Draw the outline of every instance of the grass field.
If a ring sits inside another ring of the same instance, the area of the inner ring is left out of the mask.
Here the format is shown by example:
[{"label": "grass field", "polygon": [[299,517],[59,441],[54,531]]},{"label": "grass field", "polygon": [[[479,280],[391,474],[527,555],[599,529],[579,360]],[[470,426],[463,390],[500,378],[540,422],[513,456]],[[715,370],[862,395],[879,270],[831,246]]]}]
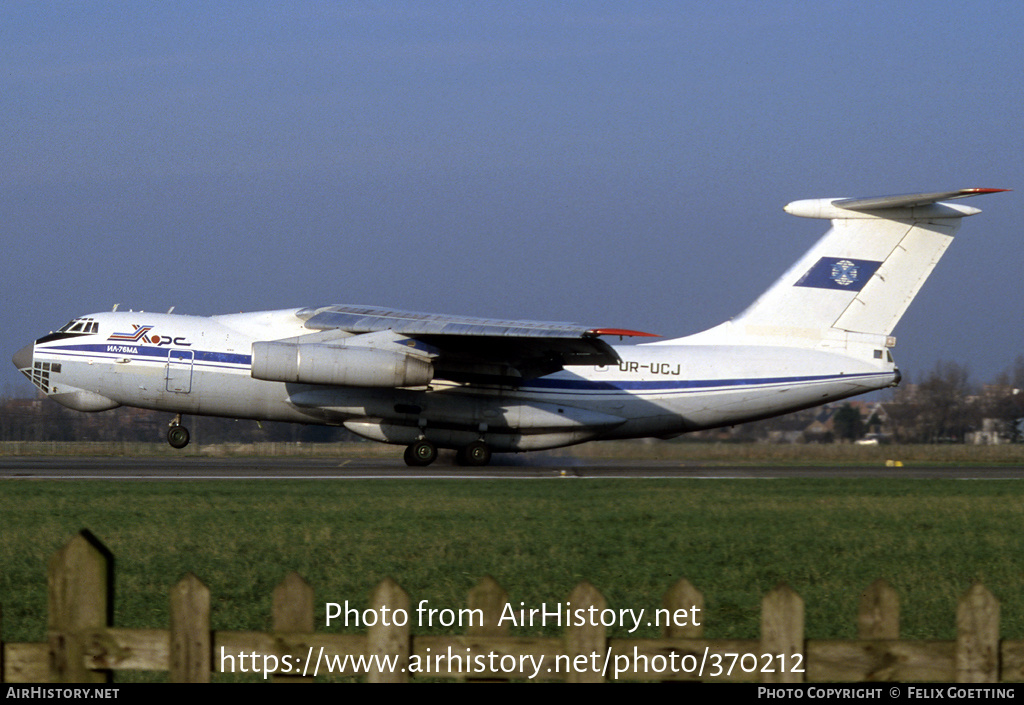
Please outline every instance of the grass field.
[{"label": "grass field", "polygon": [[1024,482],[1000,481],[826,480],[588,480],[568,478],[538,481],[270,481],[251,483],[0,482],[0,602],[3,640],[45,641],[45,571],[50,555],[79,530],[88,527],[112,550],[116,561],[115,624],[128,627],[163,627],[168,621],[167,590],[189,570],[211,588],[214,629],[269,629],[271,591],[289,570],[296,570],[314,586],[320,629],[323,603],[350,601],[362,606],[375,583],[389,575],[405,588],[414,602],[427,598],[433,607],[463,607],[468,590],[484,575],[491,575],[507,590],[514,604],[564,601],[579,580],[591,581],[614,607],[655,609],[672,582],[684,576],[705,593],[707,637],[758,637],[760,596],[783,580],[806,600],[808,638],[853,638],[859,591],[881,576],[901,594],[903,636],[913,638],[952,638],[956,599],[978,579],[1002,602],[1002,636],[1024,639]]}]

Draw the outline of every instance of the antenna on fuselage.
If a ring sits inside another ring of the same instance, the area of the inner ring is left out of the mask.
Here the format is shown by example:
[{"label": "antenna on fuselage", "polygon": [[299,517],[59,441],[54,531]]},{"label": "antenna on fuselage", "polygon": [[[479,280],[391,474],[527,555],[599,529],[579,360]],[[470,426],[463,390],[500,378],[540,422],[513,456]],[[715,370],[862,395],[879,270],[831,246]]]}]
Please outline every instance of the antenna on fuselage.
[{"label": "antenna on fuselage", "polygon": [[167,314],[171,314],[175,308],[175,306],[172,306],[168,309]]},{"label": "antenna on fuselage", "polygon": [[120,305],[120,303],[117,303],[113,305],[112,312],[117,312],[118,308]]}]

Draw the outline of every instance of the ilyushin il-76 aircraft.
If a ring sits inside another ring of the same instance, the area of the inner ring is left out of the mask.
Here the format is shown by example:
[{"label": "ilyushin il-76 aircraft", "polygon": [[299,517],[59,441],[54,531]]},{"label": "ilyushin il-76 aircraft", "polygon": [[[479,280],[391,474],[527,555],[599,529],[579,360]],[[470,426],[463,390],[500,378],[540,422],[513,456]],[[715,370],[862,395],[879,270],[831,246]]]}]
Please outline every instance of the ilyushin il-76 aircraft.
[{"label": "ilyushin il-76 aircraft", "polygon": [[428,314],[357,305],[334,305],[205,317],[116,310],[79,317],[17,352],[12,361],[46,396],[71,409],[96,412],[125,405],[174,413],[166,439],[178,449],[190,442],[181,415],[189,414],[341,426],[367,439],[406,446],[405,461],[410,466],[429,466],[441,449],[455,449],[457,464],[486,466],[493,453],[534,451],[605,439],[662,438],[771,417],[896,385],[902,378],[891,354],[894,327],[952,240],[962,218],[981,211],[952,201],[1005,189],[964,189],[948,192],[861,198],[832,198],[794,201],[784,208],[791,215],[831,220],[831,229],[748,309],[727,322],[691,336],[629,345],[610,345],[604,338],[648,336],[638,331],[564,323],[504,320]]}]

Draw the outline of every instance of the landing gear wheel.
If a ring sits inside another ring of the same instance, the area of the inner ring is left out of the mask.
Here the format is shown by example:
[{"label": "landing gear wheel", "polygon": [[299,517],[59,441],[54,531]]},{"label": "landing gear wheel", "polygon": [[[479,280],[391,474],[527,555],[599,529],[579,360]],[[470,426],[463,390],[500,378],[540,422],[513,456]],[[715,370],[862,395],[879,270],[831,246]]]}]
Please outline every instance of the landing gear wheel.
[{"label": "landing gear wheel", "polygon": [[429,465],[436,460],[438,453],[436,446],[428,440],[419,440],[409,445],[406,449],[404,455],[405,462],[408,466],[415,467],[423,467]]},{"label": "landing gear wheel", "polygon": [[179,425],[171,425],[167,433],[167,438],[168,442],[173,448],[180,449],[185,447],[189,444],[190,438],[190,433],[186,427]]},{"label": "landing gear wheel", "polygon": [[483,441],[476,441],[462,448],[457,452],[456,459],[457,464],[464,466],[480,467],[488,465],[491,459],[492,452],[489,446]]}]

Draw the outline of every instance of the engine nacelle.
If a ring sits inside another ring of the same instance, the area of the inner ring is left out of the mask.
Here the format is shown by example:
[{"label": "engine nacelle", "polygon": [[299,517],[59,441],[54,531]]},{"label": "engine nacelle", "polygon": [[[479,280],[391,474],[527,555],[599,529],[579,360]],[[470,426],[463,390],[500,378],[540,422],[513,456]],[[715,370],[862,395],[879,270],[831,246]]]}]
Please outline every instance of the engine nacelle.
[{"label": "engine nacelle", "polygon": [[301,344],[277,342],[255,342],[252,347],[252,377],[260,380],[343,386],[370,387],[402,387],[427,385],[433,378],[434,372],[433,365],[428,360],[398,352],[367,347],[320,344]]}]

